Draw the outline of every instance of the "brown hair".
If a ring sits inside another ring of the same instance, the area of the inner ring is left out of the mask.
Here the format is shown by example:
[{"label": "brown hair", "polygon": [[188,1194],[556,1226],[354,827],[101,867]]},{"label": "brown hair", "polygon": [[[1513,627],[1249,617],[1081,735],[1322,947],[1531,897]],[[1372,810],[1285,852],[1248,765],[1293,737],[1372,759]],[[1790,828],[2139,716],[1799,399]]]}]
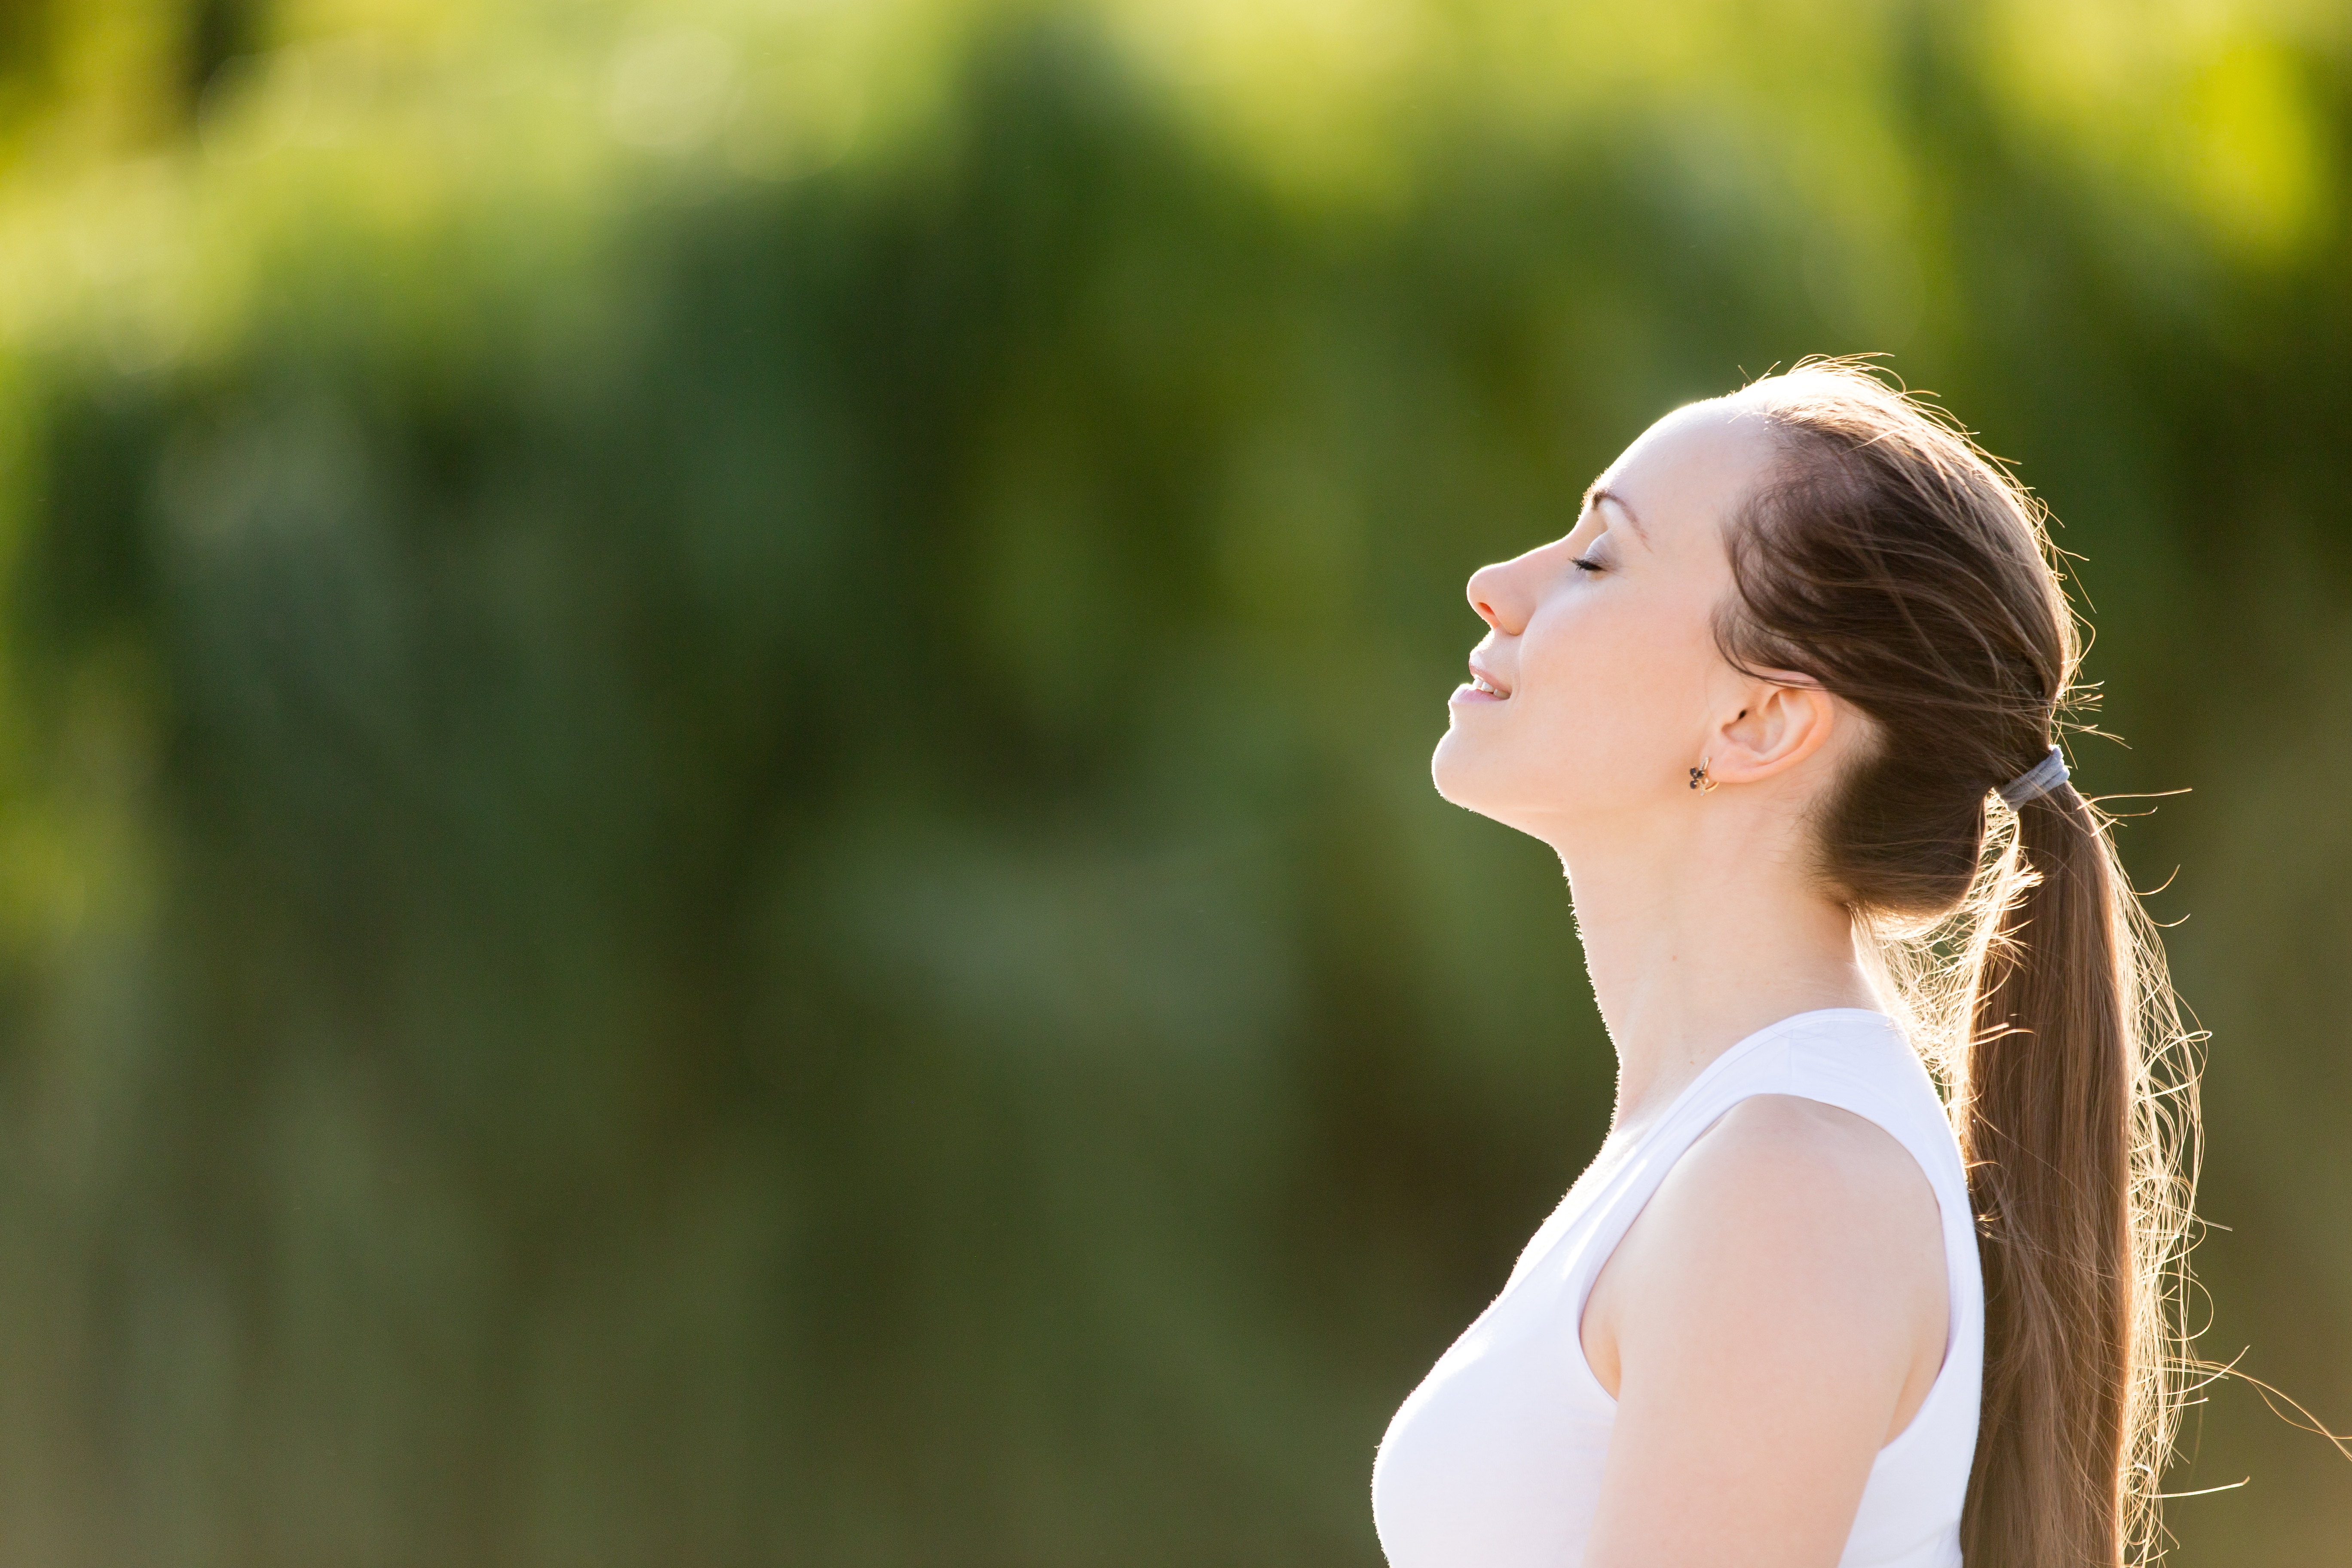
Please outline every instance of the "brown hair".
[{"label": "brown hair", "polygon": [[1801,671],[1867,716],[1875,741],[1823,802],[1815,825],[1820,876],[1855,913],[1919,1046],[1944,1079],[1978,1216],[1988,1317],[1981,1426],[1961,1531],[1969,1568],[2106,1568],[2153,1552],[2158,1480],[2178,1420],[2187,1346],[2179,1314],[2193,1173],[2195,1067],[2153,932],[2116,859],[2106,815],[2066,784],[2012,810],[1990,793],[2041,762],[2074,704],[2081,647],[2039,503],[1945,415],[1847,361],[1813,360],[1757,383],[1734,398],[1769,422],[1779,457],[1728,531],[1736,590],[1717,626],[1726,656],[1746,671]]}]

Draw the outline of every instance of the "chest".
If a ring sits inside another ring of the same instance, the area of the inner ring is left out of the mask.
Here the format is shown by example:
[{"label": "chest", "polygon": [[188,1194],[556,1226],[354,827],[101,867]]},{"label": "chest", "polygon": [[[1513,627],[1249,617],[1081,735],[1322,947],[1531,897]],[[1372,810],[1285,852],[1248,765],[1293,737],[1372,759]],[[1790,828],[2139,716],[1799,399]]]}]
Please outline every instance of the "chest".
[{"label": "chest", "polygon": [[1592,1377],[1577,1340],[1578,1297],[1589,1284],[1599,1197],[1607,1190],[1609,1173],[1599,1161],[1529,1243],[1502,1295],[1444,1353],[1392,1419],[1375,1464],[1373,1495],[1376,1521],[1392,1568],[1444,1568],[1475,1563],[1491,1568],[1532,1568],[1577,1561],[1591,1526],[1614,1419],[1614,1404]]}]

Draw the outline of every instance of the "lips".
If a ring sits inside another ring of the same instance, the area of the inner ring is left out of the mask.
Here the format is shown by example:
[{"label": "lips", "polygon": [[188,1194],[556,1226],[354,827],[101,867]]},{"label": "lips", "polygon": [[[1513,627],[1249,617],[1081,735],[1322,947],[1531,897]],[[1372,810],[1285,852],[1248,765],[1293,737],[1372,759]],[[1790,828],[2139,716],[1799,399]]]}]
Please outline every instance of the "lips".
[{"label": "lips", "polygon": [[1478,664],[1474,658],[1469,664],[1472,689],[1499,700],[1507,700],[1511,694],[1509,687],[1496,678],[1493,673]]},{"label": "lips", "polygon": [[1448,702],[1454,705],[1473,705],[1509,700],[1509,689],[1493,677],[1491,673],[1473,661],[1470,666],[1471,681],[1456,688]]}]

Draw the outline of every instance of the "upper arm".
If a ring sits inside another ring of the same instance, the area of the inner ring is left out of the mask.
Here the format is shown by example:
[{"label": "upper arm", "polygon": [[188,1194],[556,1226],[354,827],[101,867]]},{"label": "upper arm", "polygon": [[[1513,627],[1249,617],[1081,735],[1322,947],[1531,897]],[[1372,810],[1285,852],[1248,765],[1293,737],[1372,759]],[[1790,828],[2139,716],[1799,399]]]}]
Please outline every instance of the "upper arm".
[{"label": "upper arm", "polygon": [[1861,1117],[1795,1097],[1762,1096],[1741,1102],[1680,1160],[1606,1265],[1588,1307],[1582,1336],[1598,1374],[1617,1381],[1618,1406],[1586,1568],[1655,1568],[1725,1563],[1829,1568],[1843,1549],[1874,1456],[1932,1383],[1945,1342],[1948,1300],[1937,1202],[1924,1174],[1900,1142]]}]

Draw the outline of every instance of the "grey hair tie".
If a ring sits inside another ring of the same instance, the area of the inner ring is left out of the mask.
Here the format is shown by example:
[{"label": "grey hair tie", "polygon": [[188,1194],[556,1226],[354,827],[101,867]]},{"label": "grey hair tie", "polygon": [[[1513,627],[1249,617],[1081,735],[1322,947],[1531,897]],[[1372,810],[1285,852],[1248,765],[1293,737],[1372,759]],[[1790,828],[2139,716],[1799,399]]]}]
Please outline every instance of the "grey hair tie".
[{"label": "grey hair tie", "polygon": [[2009,783],[1999,787],[1997,793],[2013,810],[2053,790],[2069,780],[2069,771],[2059,748],[2053,745],[2045,756],[2032,768]]}]

